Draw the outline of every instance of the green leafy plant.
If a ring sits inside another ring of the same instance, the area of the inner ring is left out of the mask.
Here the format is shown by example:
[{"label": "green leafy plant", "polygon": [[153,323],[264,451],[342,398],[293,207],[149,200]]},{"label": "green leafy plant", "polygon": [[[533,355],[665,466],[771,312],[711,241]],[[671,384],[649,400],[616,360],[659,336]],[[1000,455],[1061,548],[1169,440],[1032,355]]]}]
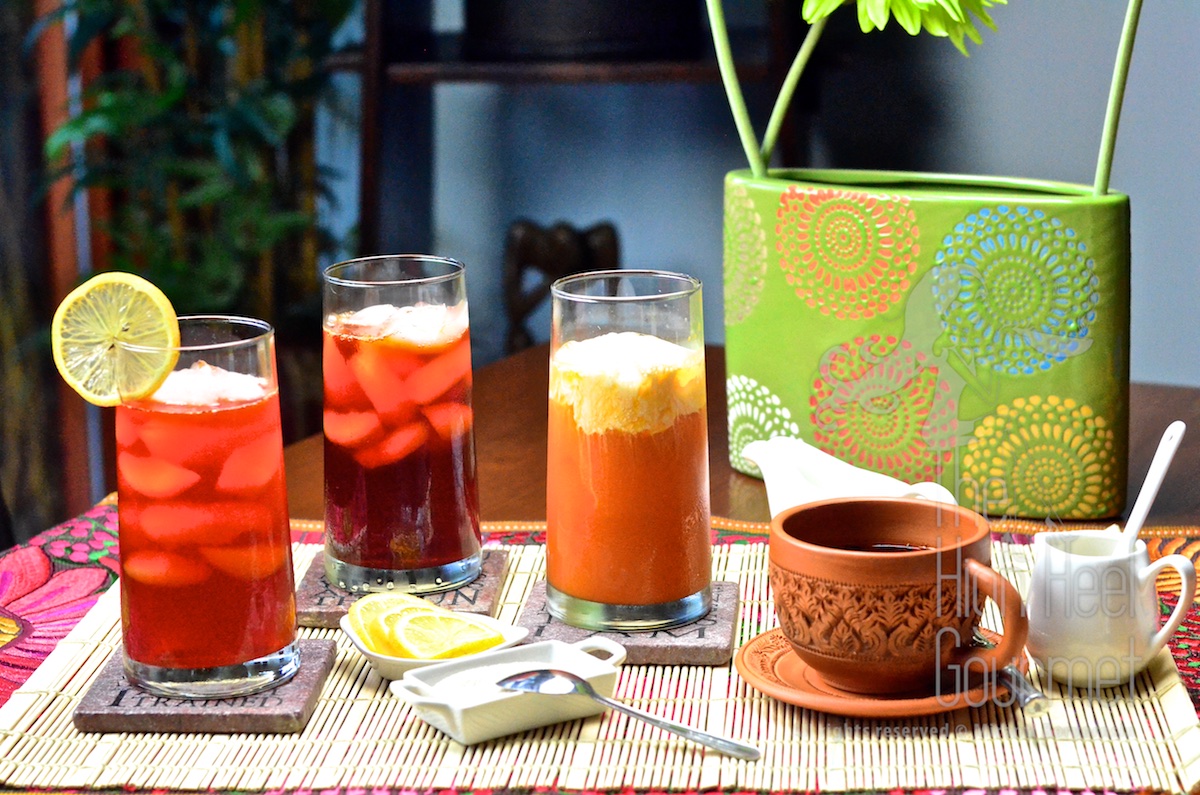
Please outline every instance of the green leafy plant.
[{"label": "green leafy plant", "polygon": [[[977,23],[996,30],[987,9],[997,5],[1007,5],[1007,0],[803,0],[801,14],[809,28],[780,89],[761,144],[756,137],[736,73],[721,0],[706,0],[719,67],[738,133],[754,176],[764,176],[797,84],[825,28],[829,16],[844,5],[854,5],[861,31],[883,30],[892,19],[912,36],[923,32],[948,39],[966,56],[966,39],[978,44],[982,41]],[[1098,196],[1107,190],[1119,118],[1142,0],[1129,0],[1126,16],[1110,89],[1109,100],[1095,177],[1094,191]]]},{"label": "green leafy plant", "polygon": [[329,176],[318,171],[313,156],[312,115],[330,77],[322,67],[331,53],[334,33],[353,8],[353,0],[67,0],[57,16],[74,20],[68,44],[73,67],[89,46],[98,46],[111,67],[87,84],[81,108],[45,141],[49,163],[67,163],[54,176],[72,175],[76,191],[106,190],[111,210],[93,216],[94,228],[106,237],[110,267],[141,273],[161,287],[181,311],[245,311],[271,320],[316,293],[316,256],[329,242],[316,221],[316,200]]},{"label": "green leafy plant", "polygon": [[924,30],[931,35],[948,38],[965,55],[967,38],[976,43],[982,42],[975,20],[995,30],[987,9],[995,5],[1004,5],[1008,0],[804,0],[800,14],[810,26],[780,89],[761,146],[756,137],[736,73],[721,0],[706,0],[720,70],[739,136],[752,171],[757,176],[764,175],[797,85],[826,26],[829,16],[845,4],[856,5],[860,29],[865,33],[884,29],[891,18],[912,36]]}]

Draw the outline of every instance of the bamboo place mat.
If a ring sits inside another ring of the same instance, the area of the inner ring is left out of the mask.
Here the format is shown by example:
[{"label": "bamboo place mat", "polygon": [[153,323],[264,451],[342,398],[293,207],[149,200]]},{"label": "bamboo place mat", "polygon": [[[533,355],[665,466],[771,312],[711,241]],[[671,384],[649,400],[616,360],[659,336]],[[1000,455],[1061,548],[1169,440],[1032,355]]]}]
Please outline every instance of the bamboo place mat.
[{"label": "bamboo place mat", "polygon": [[[62,789],[264,790],[387,787],[390,791],[444,789],[698,790],[831,791],[964,788],[1078,789],[1186,791],[1200,779],[1200,733],[1195,712],[1170,655],[1165,650],[1131,690],[1123,688],[1092,695],[1047,685],[1035,671],[1033,678],[1054,700],[1050,716],[1026,721],[1019,710],[988,705],[917,719],[864,720],[828,715],[780,703],[749,688],[731,668],[624,666],[615,696],[655,713],[757,744],[765,756],[753,763],[721,756],[614,712],[469,747],[461,746],[419,720],[369,667],[337,629],[301,629],[302,636],[337,640],[336,662],[308,726],[296,735],[82,734],[73,728],[71,712],[106,659],[120,646],[118,589],[110,589],[0,711],[0,784],[13,788]],[[777,624],[767,584],[766,544],[725,544],[714,547],[714,578],[740,583],[739,646]],[[544,547],[536,544],[509,545],[510,564],[500,599],[499,618],[515,622],[526,594],[542,576]],[[1032,568],[1029,544],[996,541],[993,565],[1024,592]],[[321,547],[296,544],[296,572],[304,572]],[[996,621],[993,608],[984,624]]]}]

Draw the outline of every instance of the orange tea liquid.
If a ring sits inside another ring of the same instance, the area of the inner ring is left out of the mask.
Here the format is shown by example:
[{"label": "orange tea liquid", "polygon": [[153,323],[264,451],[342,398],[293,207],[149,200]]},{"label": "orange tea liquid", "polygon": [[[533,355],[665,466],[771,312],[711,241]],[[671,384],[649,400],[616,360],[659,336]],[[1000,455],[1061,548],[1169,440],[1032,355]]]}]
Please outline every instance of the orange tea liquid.
[{"label": "orange tea liquid", "polygon": [[480,555],[480,540],[471,400],[471,353],[464,308],[460,319],[454,309],[439,306],[407,311],[394,307],[375,307],[327,320],[324,332],[324,394],[326,538],[327,552],[340,563],[371,571],[411,571],[451,566]]},{"label": "orange tea liquid", "polygon": [[704,409],[678,418],[669,429],[659,432],[586,434],[578,428],[570,409],[551,401],[549,414],[548,521],[547,580],[558,590],[573,597],[606,604],[655,604],[680,600],[709,586],[711,566],[707,469],[706,414]]},{"label": "orange tea liquid", "polygon": [[123,639],[127,658],[144,665],[166,668],[209,668],[236,665],[280,651],[295,640],[296,612],[277,391],[223,398],[207,405],[183,405],[159,401],[180,373],[203,371],[205,364],[172,374],[153,398],[117,407],[116,420]]},{"label": "orange tea liquid", "polygon": [[655,605],[683,600],[709,587],[711,576],[711,552],[706,413],[702,355],[641,334],[617,334],[562,346],[552,361],[548,433],[547,522],[547,584],[572,598],[608,605]]}]

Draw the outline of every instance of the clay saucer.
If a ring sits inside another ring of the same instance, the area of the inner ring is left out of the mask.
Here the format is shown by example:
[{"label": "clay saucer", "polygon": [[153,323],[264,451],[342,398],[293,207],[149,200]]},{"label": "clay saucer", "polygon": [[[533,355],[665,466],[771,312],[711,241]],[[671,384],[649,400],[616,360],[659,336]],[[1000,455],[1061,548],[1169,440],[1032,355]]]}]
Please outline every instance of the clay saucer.
[{"label": "clay saucer", "polygon": [[[851,693],[830,686],[794,652],[780,628],[776,628],[755,637],[739,649],[734,659],[735,668],[750,686],[763,693],[786,703],[818,711],[847,716],[869,718],[902,718],[936,714],[964,707],[979,707],[1009,691],[1002,686],[988,683],[969,690],[939,695],[932,692],[882,696]],[[1027,668],[1027,661],[1022,658],[1015,662],[1023,673]],[[983,629],[989,640],[995,641],[1000,635]]]}]

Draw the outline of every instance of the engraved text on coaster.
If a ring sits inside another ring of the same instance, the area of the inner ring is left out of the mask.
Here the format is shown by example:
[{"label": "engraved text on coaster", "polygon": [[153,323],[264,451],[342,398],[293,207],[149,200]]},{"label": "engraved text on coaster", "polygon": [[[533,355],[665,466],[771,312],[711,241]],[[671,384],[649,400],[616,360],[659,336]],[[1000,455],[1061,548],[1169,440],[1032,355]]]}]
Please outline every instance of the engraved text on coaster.
[{"label": "engraved text on coaster", "polygon": [[632,632],[594,631],[570,626],[550,616],[546,602],[546,585],[543,580],[533,585],[518,623],[531,631],[528,641],[557,640],[572,643],[594,635],[601,635],[623,645],[627,649],[627,664],[666,665],[725,665],[732,659],[739,600],[737,583],[718,581],[712,582],[712,606],[708,614],[689,624],[662,630]]},{"label": "engraved text on coaster", "polygon": [[323,639],[300,639],[298,643],[301,662],[299,670],[292,679],[276,687],[252,695],[225,699],[193,700],[156,696],[131,685],[124,676],[122,654],[119,649],[112,655],[74,711],[73,720],[77,730],[87,732],[151,732],[174,733],[295,733],[303,729],[314,712],[321,688],[333,666],[336,650],[336,641]]},{"label": "engraved text on coaster", "polygon": [[[302,578],[297,590],[297,615],[300,626],[328,628],[338,628],[340,618],[347,613],[350,605],[363,595],[348,592],[331,585],[325,577],[323,553],[318,553]],[[508,551],[495,549],[485,549],[482,553],[481,572],[476,579],[454,590],[422,595],[427,601],[453,610],[491,616],[496,609],[508,559]]]}]

